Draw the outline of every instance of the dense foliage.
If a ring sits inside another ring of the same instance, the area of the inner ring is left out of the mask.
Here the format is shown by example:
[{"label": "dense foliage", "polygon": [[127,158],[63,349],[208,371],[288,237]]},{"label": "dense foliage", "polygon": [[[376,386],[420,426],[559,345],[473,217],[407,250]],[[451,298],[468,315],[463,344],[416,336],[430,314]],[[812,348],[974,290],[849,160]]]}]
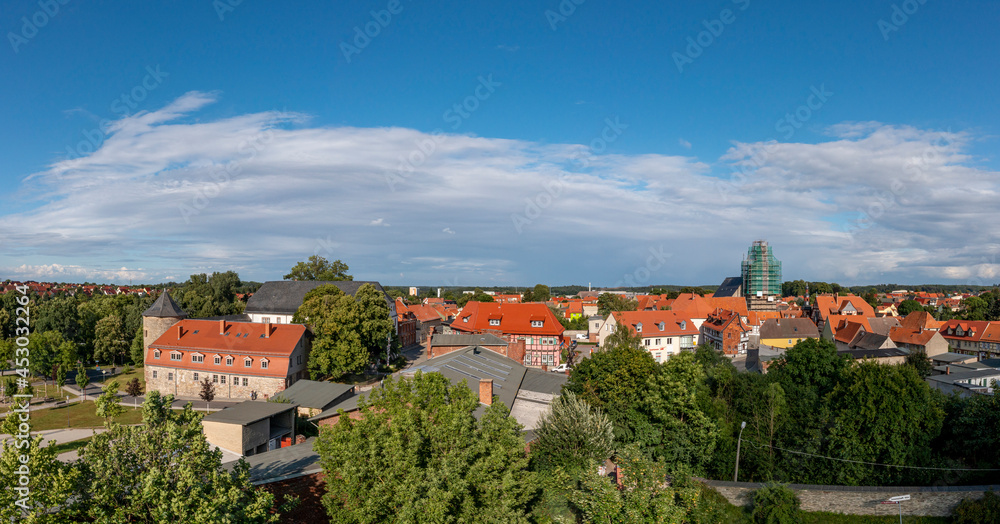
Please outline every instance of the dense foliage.
[{"label": "dense foliage", "polygon": [[783,485],[775,483],[769,483],[761,488],[754,491],[751,495],[751,515],[755,524],[796,524],[800,522],[799,513],[801,503],[794,491]]},{"label": "dense foliage", "polygon": [[454,385],[440,374],[419,372],[411,378],[396,381],[389,379],[359,404],[362,415],[358,421],[343,416],[337,424],[323,428],[315,445],[325,472],[328,492],[324,502],[333,522],[373,523],[398,522],[529,522],[540,495],[536,475],[530,471],[519,426],[501,403],[493,403],[477,420],[474,413],[480,405],[477,395],[463,384]]},{"label": "dense foliage", "polygon": [[348,274],[349,266],[338,259],[331,263],[323,257],[316,255],[308,257],[308,261],[296,263],[291,269],[289,274],[284,275],[283,279],[288,280],[313,281],[352,281],[354,277]]}]

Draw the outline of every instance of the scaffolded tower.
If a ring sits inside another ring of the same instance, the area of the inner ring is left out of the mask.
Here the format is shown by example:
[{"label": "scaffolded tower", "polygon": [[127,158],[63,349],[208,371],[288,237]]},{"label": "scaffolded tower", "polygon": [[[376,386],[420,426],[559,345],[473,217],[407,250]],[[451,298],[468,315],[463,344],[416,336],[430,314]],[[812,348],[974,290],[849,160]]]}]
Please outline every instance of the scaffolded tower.
[{"label": "scaffolded tower", "polygon": [[766,240],[756,240],[749,248],[746,258],[742,262],[741,269],[744,297],[766,297],[780,294],[782,281],[781,276],[781,262],[776,259]]}]

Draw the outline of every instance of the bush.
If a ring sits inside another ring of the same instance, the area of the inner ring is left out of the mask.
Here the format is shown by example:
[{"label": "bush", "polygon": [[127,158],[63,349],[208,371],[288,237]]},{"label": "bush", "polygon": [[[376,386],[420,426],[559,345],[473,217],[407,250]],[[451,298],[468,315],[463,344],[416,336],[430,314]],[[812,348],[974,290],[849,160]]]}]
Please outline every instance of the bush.
[{"label": "bush", "polygon": [[991,491],[985,493],[983,498],[977,500],[971,499],[963,499],[953,512],[953,524],[967,524],[991,522],[1000,522],[1000,496]]},{"label": "bush", "polygon": [[751,496],[751,515],[754,522],[760,524],[796,524],[800,522],[799,512],[801,503],[794,491],[784,485],[776,483],[768,483],[763,487],[753,492]]}]

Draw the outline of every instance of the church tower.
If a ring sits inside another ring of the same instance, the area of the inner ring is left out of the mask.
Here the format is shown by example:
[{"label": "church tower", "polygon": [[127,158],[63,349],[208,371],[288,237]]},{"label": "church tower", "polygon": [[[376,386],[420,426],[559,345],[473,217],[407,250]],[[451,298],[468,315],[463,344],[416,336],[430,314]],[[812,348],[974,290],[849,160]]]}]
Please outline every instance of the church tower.
[{"label": "church tower", "polygon": [[171,327],[188,316],[171,298],[168,291],[164,290],[155,302],[142,314],[143,320],[143,334],[144,356],[148,353],[150,344],[160,337]]}]

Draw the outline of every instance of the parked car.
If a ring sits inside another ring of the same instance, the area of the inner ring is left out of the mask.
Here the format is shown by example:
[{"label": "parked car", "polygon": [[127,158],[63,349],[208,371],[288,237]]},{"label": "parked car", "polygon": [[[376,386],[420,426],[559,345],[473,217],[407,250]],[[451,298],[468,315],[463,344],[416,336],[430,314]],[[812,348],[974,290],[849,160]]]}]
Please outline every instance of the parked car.
[{"label": "parked car", "polygon": [[568,365],[564,363],[556,367],[551,370],[553,372],[557,372],[564,373],[570,369],[572,368],[568,366]]},{"label": "parked car", "polygon": [[579,340],[589,340],[588,335],[584,334],[580,333],[582,334],[577,334],[576,337]]}]

